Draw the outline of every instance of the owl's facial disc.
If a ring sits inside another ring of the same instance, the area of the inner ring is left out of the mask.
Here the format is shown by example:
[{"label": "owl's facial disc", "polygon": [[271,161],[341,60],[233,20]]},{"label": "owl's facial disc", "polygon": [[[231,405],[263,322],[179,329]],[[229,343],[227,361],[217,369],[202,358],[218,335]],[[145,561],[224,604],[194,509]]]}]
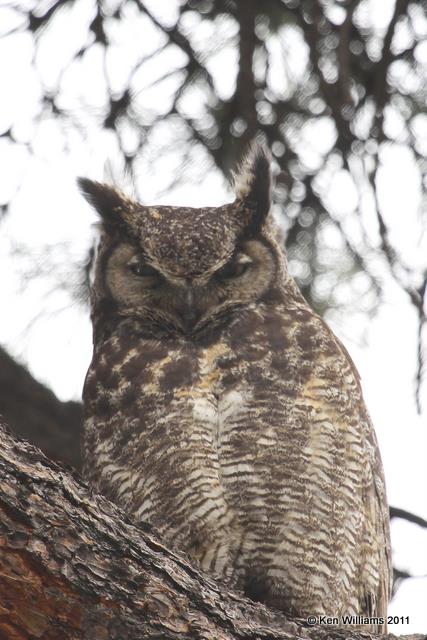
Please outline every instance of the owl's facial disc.
[{"label": "owl's facial disc", "polygon": [[185,262],[181,262],[178,269],[171,270],[158,260],[156,256],[151,256],[136,244],[121,243],[115,247],[108,259],[106,271],[106,283],[109,294],[118,304],[123,314],[138,317],[145,322],[155,322],[158,326],[163,321],[176,327],[178,332],[189,334],[201,324],[205,325],[220,315],[224,317],[232,311],[256,300],[268,289],[276,271],[276,264],[273,253],[268,244],[260,240],[249,240],[242,243],[229,255],[217,258],[204,272],[195,274],[189,269],[185,270]]}]

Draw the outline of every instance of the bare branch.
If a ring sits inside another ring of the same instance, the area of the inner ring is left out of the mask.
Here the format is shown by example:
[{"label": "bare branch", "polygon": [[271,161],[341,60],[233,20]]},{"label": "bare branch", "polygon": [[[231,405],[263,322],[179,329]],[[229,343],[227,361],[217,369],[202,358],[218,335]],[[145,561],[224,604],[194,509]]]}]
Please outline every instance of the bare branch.
[{"label": "bare branch", "polygon": [[[230,591],[199,570],[186,559],[166,548],[153,533],[134,526],[120,509],[101,496],[92,495],[78,476],[51,462],[37,448],[13,438],[4,427],[0,427],[0,638],[13,639],[35,637],[46,640],[126,639],[131,640],[191,640],[195,638],[230,640],[366,640],[376,637],[366,632],[326,626],[310,627]],[[384,640],[395,640],[395,636],[380,636]],[[422,634],[412,638],[421,640]]]}]

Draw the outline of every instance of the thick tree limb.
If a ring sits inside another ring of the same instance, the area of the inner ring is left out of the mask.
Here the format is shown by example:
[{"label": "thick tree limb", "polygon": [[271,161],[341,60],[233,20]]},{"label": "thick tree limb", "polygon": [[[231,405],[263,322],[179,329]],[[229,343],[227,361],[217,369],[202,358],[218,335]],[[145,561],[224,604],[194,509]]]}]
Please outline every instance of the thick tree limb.
[{"label": "thick tree limb", "polygon": [[4,349],[0,347],[0,413],[15,432],[21,437],[28,439],[39,447],[50,457],[80,469],[80,449],[82,414],[82,405],[77,402],[61,402],[52,391],[35,379],[24,366],[16,362]]},{"label": "thick tree limb", "polygon": [[327,627],[307,627],[228,590],[203,574],[183,558],[165,548],[155,537],[130,523],[119,509],[100,496],[93,496],[75,473],[50,461],[37,449],[28,443],[15,439],[6,428],[0,426],[0,639],[19,640],[38,638],[43,640],[70,639],[101,640],[184,639],[197,638],[230,640],[263,639],[343,639],[359,640],[369,638],[370,634]]}]

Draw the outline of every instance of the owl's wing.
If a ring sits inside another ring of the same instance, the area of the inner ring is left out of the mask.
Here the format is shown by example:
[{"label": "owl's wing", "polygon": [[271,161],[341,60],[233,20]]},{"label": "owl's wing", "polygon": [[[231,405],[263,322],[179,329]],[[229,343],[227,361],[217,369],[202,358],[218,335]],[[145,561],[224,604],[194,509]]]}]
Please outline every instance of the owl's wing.
[{"label": "owl's wing", "polygon": [[368,603],[366,615],[387,618],[387,609],[392,586],[392,573],[391,550],[389,519],[389,509],[386,494],[384,474],[380,453],[375,432],[368,417],[369,427],[367,438],[372,454],[371,463],[373,488],[372,486],[371,507],[373,514],[379,561],[378,570],[378,579],[377,593],[368,594]]},{"label": "owl's wing", "polygon": [[[335,335],[336,340],[346,356],[353,372],[359,395],[359,405],[368,455],[369,465],[367,476],[370,480],[367,498],[367,522],[371,523],[373,530],[371,534],[373,541],[367,539],[367,557],[364,564],[362,561],[362,592],[360,596],[360,613],[369,617],[381,617],[387,620],[387,609],[392,587],[392,567],[389,516],[389,512],[383,467],[376,434],[372,422],[365,406],[359,373],[351,357],[346,348]],[[368,560],[372,558],[372,541],[377,549],[377,563],[374,567]],[[378,632],[386,632],[386,625],[378,627]]]}]

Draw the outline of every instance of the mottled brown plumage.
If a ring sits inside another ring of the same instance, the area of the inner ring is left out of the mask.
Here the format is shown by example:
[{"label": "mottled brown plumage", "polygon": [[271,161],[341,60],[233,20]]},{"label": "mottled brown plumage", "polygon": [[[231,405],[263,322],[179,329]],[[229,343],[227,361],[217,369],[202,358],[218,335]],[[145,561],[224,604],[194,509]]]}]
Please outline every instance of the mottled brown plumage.
[{"label": "mottled brown plumage", "polygon": [[262,147],[254,145],[236,178],[236,201],[218,208],[144,207],[111,188],[82,178],[80,188],[102,218],[102,232],[92,288],[92,315],[94,330],[94,353],[84,388],[85,420],[84,454],[86,475],[93,486],[124,508],[138,522],[150,522],[167,542],[189,553],[204,569],[231,580],[249,596],[299,616],[311,614],[385,616],[389,592],[390,564],[388,513],[382,468],[375,436],[364,402],[357,372],[347,352],[324,322],[308,307],[289,274],[268,213],[270,205],[269,156]]}]

